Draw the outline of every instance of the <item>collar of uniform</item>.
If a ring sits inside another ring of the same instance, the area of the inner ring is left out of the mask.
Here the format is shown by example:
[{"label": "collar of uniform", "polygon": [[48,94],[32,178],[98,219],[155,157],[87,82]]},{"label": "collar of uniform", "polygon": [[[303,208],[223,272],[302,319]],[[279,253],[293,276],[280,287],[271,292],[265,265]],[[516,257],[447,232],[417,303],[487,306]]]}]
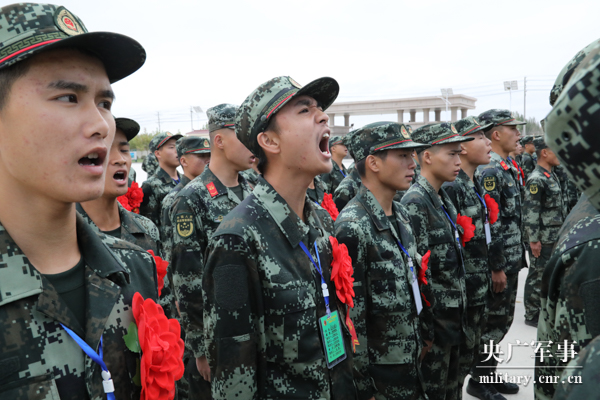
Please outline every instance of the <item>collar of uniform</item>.
[{"label": "collar of uniform", "polygon": [[544,175],[544,171],[545,172],[551,175],[552,173],[552,171],[549,171],[544,168],[538,164],[537,163],[535,169],[539,169],[543,176]]},{"label": "collar of uniform", "polygon": [[130,233],[134,234],[135,233],[141,233],[145,235],[146,231],[132,214],[134,213],[129,212],[119,203],[118,205],[119,209],[119,214],[121,223],[121,227],[125,229]]},{"label": "collar of uniform", "polygon": [[361,185],[357,197],[358,201],[362,204],[365,210],[370,217],[373,223],[378,230],[379,231],[390,229],[389,223],[384,211],[380,204],[372,193],[365,185]]},{"label": "collar of uniform", "polygon": [[179,186],[180,184],[182,188],[186,186],[191,180],[185,175],[180,175],[180,181]]},{"label": "collar of uniform", "polygon": [[[442,209],[442,202],[439,196],[440,196],[424,176],[420,174],[418,175],[415,183],[420,185],[430,197],[433,204],[437,209]],[[440,188],[440,193],[442,190]]]},{"label": "collar of uniform", "polygon": [[[171,184],[174,182],[170,175],[161,167],[160,166],[155,174],[156,177],[166,184]],[[178,171],[176,171],[179,179],[181,179],[181,177]]]},{"label": "collar of uniform", "polygon": [[[303,222],[289,206],[286,202],[262,176],[258,179],[258,183],[254,189],[253,194],[268,212],[286,237],[293,249],[298,246],[299,242],[308,236],[310,229],[308,225]],[[306,195],[304,212],[307,216],[313,212],[315,207]]]},{"label": "collar of uniform", "polygon": [[218,197],[223,195],[227,196],[228,190],[226,186],[222,184],[216,175],[210,170],[209,166],[208,165],[200,176],[200,178],[204,187],[212,183],[217,192],[218,193],[214,196],[211,195],[212,198]]},{"label": "collar of uniform", "polygon": [[504,159],[500,156],[500,155],[492,151],[490,154],[491,154],[490,164],[493,161],[497,162],[498,164],[503,161],[506,162],[508,161]]}]

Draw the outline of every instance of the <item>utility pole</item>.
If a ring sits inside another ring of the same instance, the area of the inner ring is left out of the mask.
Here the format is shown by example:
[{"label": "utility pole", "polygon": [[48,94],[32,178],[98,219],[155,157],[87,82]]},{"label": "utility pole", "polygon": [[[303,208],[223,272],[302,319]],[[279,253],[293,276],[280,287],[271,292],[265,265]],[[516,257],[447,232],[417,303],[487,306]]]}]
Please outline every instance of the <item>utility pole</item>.
[{"label": "utility pole", "polygon": [[159,133],[161,132],[160,119],[160,112],[157,112],[158,122]]},{"label": "utility pole", "polygon": [[192,107],[190,107],[190,112],[191,124],[191,128],[192,132],[194,130],[193,125],[193,111]]},{"label": "utility pole", "polygon": [[[526,75],[524,78],[524,119],[525,121],[523,122],[527,122],[526,113],[526,95],[527,89],[526,82]],[[526,134],[526,125],[524,125],[523,128],[523,136],[527,135]]]}]

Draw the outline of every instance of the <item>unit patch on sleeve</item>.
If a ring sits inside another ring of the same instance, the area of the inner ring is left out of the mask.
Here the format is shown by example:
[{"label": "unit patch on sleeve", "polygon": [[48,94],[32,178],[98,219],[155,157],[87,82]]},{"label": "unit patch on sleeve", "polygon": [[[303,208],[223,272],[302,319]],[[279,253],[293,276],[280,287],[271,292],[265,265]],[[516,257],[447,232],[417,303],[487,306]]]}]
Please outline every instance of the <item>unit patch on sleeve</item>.
[{"label": "unit patch on sleeve", "polygon": [[484,178],[484,188],[488,191],[492,191],[495,189],[496,185],[496,177],[494,176],[489,176]]},{"label": "unit patch on sleeve", "polygon": [[194,230],[193,215],[189,213],[180,214],[176,215],[176,222],[177,232],[181,238],[185,238],[189,237],[193,232]]}]

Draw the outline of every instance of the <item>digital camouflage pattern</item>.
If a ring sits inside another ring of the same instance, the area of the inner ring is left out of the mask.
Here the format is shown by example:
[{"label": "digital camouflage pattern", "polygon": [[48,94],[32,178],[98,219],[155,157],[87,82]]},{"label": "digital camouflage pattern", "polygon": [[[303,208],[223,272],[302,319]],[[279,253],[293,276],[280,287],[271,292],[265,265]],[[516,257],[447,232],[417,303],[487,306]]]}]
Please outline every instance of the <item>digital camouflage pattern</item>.
[{"label": "digital camouflage pattern", "polygon": [[238,106],[230,104],[225,103],[213,107],[208,109],[206,113],[208,118],[208,122],[209,132],[213,132],[220,129],[235,129],[235,117]]},{"label": "digital camouflage pattern", "polygon": [[579,199],[580,193],[577,187],[569,177],[566,169],[561,164],[552,168],[552,172],[554,172],[558,179],[563,193],[563,200],[565,203],[569,213],[573,208]]},{"label": "digital camouflage pattern", "polygon": [[153,153],[161,148],[167,142],[172,139],[177,140],[183,137],[181,134],[173,134],[170,132],[166,132],[164,133],[160,133],[153,137],[149,144],[149,149],[151,153]]},{"label": "digital camouflage pattern", "polygon": [[324,196],[327,188],[320,176],[316,176],[313,181],[314,188],[307,188],[307,195],[310,200],[320,205],[323,201]]},{"label": "digital camouflage pattern", "polygon": [[[119,215],[121,223],[120,235],[120,239],[129,242],[138,246],[145,250],[152,250],[155,254],[159,255],[159,249],[160,237],[159,232],[155,225],[149,219],[135,213],[127,211],[121,204],[118,203]],[[80,204],[76,204],[77,211],[92,228],[98,232],[102,232],[91,219]]]},{"label": "digital camouflage pattern", "polygon": [[545,120],[546,141],[549,147],[553,149],[559,159],[569,173],[577,187],[587,195],[588,199],[596,208],[600,209],[600,156],[597,151],[591,151],[599,147],[600,110],[597,106],[599,102],[600,76],[600,41],[596,41],[588,55],[582,60]]},{"label": "digital camouflage pattern", "polygon": [[332,167],[331,171],[320,175],[321,179],[326,185],[326,192],[334,195],[335,191],[345,177],[349,174],[348,171],[343,164],[339,165],[332,158]]},{"label": "digital camouflage pattern", "polygon": [[[166,171],[159,167],[154,175],[150,177],[142,184],[143,195],[143,200],[140,206],[140,214],[150,219],[156,225],[160,233],[161,229],[161,220],[162,202],[164,198],[178,183],[172,179]],[[180,179],[179,172],[177,173]]]},{"label": "digital camouflage pattern", "polygon": [[600,376],[600,337],[595,337],[586,347],[582,349],[578,356],[569,363],[568,368],[564,370],[560,380],[561,384],[558,385],[553,400],[598,399],[598,376]]},{"label": "digital camouflage pattern", "polygon": [[0,69],[8,67],[44,50],[63,48],[84,48],[95,55],[103,62],[108,79],[113,83],[133,73],[144,64],[146,56],[145,50],[138,42],[126,36],[115,33],[105,32],[89,32],[82,21],[75,15],[64,7],[50,4],[26,3],[4,5],[0,10]]},{"label": "digital camouflage pattern", "polygon": [[[155,155],[152,152],[146,156],[143,161],[141,166],[143,170],[147,173],[148,177],[148,179],[154,175],[160,167],[157,159]],[[130,169],[133,170],[133,168]]]},{"label": "digital camouflage pattern", "polygon": [[472,340],[466,326],[465,316],[467,300],[466,295],[464,257],[462,249],[456,239],[453,224],[456,224],[457,211],[445,191],[441,188],[438,194],[424,176],[420,175],[403,197],[401,203],[406,207],[413,228],[417,246],[417,253],[422,254],[431,251],[428,267],[431,275],[430,284],[422,286],[422,291],[432,307],[425,306],[421,314],[423,338],[427,340],[433,340],[433,347],[423,360],[422,369],[426,390],[430,398],[441,398],[454,399],[459,397],[462,384],[458,382],[459,361],[458,357],[460,344],[464,341],[470,344]]},{"label": "digital camouflage pattern", "polygon": [[14,400],[59,399],[81,399],[87,396],[79,391],[84,383],[91,400],[105,400],[100,366],[87,357],[59,323],[69,327],[97,351],[102,337],[103,341],[104,360],[111,373],[117,399],[140,399],[140,388],[131,381],[139,369],[139,355],[128,350],[123,339],[133,318],[131,303],[134,293],[139,292],[145,298],[157,299],[156,270],[153,258],[144,250],[130,243],[97,232],[78,214],[77,219],[77,238],[85,266],[87,325],[83,327],[47,278],[40,274],[22,252],[0,223],[0,398]]},{"label": "digital camouflage pattern", "polygon": [[253,189],[257,184],[260,176],[261,175],[252,168],[248,169],[240,172],[240,173],[246,180]]},{"label": "digital camouflage pattern", "polygon": [[335,101],[339,92],[339,85],[333,78],[325,77],[315,80],[303,87],[291,78],[287,76],[281,76],[272,79],[262,84],[247,97],[236,112],[235,123],[235,129],[237,137],[252,153],[260,157],[262,151],[257,141],[257,136],[267,128],[270,118],[295,96],[306,95],[315,99],[324,111]]},{"label": "digital camouflage pattern", "polygon": [[541,283],[544,268],[550,257],[554,245],[558,237],[558,233],[568,213],[563,197],[563,193],[557,176],[552,172],[545,169],[538,164],[527,180],[523,209],[525,234],[531,243],[541,242],[542,246],[540,256],[536,258],[531,254],[528,274],[525,284],[524,300],[525,308],[525,319],[534,320],[538,319],[540,309]]},{"label": "digital camouflage pattern", "polygon": [[209,139],[201,137],[195,136],[187,136],[177,141],[177,154],[179,158],[187,154],[210,154],[210,143]]},{"label": "digital camouflage pattern", "polygon": [[521,157],[521,166],[525,174],[525,178],[528,179],[528,178],[535,168],[537,164],[536,158],[535,158],[530,154],[528,152],[524,151]]},{"label": "digital camouflage pattern", "polygon": [[[203,324],[202,276],[204,268],[204,256],[212,235],[228,213],[241,202],[235,193],[220,182],[208,165],[201,175],[197,177],[178,193],[174,201],[171,211],[171,219],[173,247],[171,258],[171,268],[174,288],[175,298],[178,303],[183,327],[186,333],[186,345],[192,350],[194,357],[198,358],[205,355]],[[249,196],[252,190],[245,180],[239,174],[238,181],[242,187],[244,197]]]},{"label": "digital camouflage pattern", "polygon": [[583,194],[578,203],[568,216],[559,232],[556,245],[542,277],[541,303],[537,340],[546,343],[552,341],[551,345],[545,348],[553,357],[544,358],[543,362],[536,358],[535,394],[537,399],[544,400],[552,399],[557,387],[551,383],[539,383],[538,377],[544,375],[559,375],[571,359],[564,360],[565,339],[569,346],[573,344],[573,350],[578,353],[596,336],[600,335],[600,310],[598,310],[598,295],[600,288],[598,284],[600,248],[600,213]]},{"label": "digital camouflage pattern", "polygon": [[227,215],[215,233],[208,249],[203,284],[206,299],[205,320],[207,354],[212,373],[213,399],[251,398],[304,399],[356,399],[352,370],[352,355],[350,333],[342,322],[345,352],[348,358],[331,369],[327,369],[318,321],[326,312],[320,277],[310,260],[298,244],[301,240],[316,261],[313,243],[317,246],[324,279],[328,286],[331,312],[338,311],[341,321],[345,320],[345,306],[337,299],[335,285],[330,279],[332,254],[329,238],[333,232],[333,223],[327,212],[307,199],[304,206],[304,223],[289,207],[285,201],[262,177],[253,193]]},{"label": "digital camouflage pattern", "polygon": [[480,124],[490,124],[494,126],[507,125],[505,126],[518,125],[525,125],[527,122],[520,121],[515,119],[512,114],[509,110],[501,109],[490,109],[480,114],[477,118]]},{"label": "digital camouflage pattern", "polygon": [[431,124],[422,126],[413,131],[411,136],[414,141],[424,144],[431,145],[440,145],[444,144],[465,142],[474,140],[474,137],[464,137],[459,135],[458,131],[453,123],[440,123],[438,124]]},{"label": "digital camouflage pattern", "polygon": [[392,226],[377,200],[366,187],[362,185],[357,196],[351,200],[335,222],[335,232],[339,243],[347,246],[354,270],[354,288],[355,292],[354,307],[350,309],[350,315],[355,327],[359,342],[354,355],[355,367],[359,374],[355,377],[360,399],[369,399],[374,396],[378,399],[423,399],[425,394],[418,360],[422,346],[419,320],[411,286],[414,275],[408,266],[408,259],[398,245],[398,241],[406,248],[415,265],[420,265],[421,257],[417,253],[415,240],[406,210],[398,203],[393,203],[393,214],[397,223]]},{"label": "digital camouflage pattern", "polygon": [[481,131],[485,131],[492,126],[492,123],[482,124],[478,121],[476,117],[467,117],[462,119],[455,122],[454,123],[455,128],[460,136],[464,136],[473,134]]},{"label": "digital camouflage pattern", "polygon": [[336,189],[333,195],[333,200],[336,205],[337,209],[341,212],[346,205],[358,192],[358,190],[362,184],[361,181],[360,176],[356,168],[344,178]]}]

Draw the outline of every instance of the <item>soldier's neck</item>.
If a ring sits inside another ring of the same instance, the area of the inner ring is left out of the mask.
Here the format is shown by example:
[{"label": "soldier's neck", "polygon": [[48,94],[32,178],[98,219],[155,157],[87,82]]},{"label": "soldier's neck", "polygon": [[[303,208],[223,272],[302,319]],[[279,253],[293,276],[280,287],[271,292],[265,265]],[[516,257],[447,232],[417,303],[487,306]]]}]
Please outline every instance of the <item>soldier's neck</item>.
[{"label": "soldier's neck", "polygon": [[386,216],[387,215],[392,215],[392,204],[396,191],[384,185],[378,180],[375,178],[365,176],[360,178],[363,185],[371,192],[382,208]]},{"label": "soldier's neck", "polygon": [[215,153],[216,157],[212,156],[210,161],[209,168],[211,172],[215,175],[224,186],[229,187],[234,187],[239,185],[238,179],[238,175],[239,171],[233,164],[226,159],[224,155],[216,155]]},{"label": "soldier's neck", "polygon": [[342,167],[342,162],[345,156],[343,155],[332,154],[332,158],[337,164],[341,169]]},{"label": "soldier's neck", "polygon": [[163,163],[159,163],[160,167],[173,179],[177,180],[179,177],[177,173],[176,167],[172,167],[164,164]]},{"label": "soldier's neck", "polygon": [[18,187],[10,182],[0,178],[0,221],[17,245],[37,270],[43,274],[54,274],[66,271],[74,267],[81,258],[77,240],[75,204],[62,202],[42,196],[38,193],[34,193],[23,187]]},{"label": "soldier's neck", "polygon": [[492,141],[491,145],[492,149],[493,152],[499,155],[502,159],[506,160],[509,154],[509,152],[505,151],[500,145],[499,143]]},{"label": "soldier's neck", "polygon": [[462,164],[461,167],[462,171],[466,173],[472,182],[473,181],[474,173],[478,166],[478,165],[471,164],[470,162],[461,157]]},{"label": "soldier's neck", "polygon": [[539,166],[543,168],[547,171],[551,171],[552,167],[551,165],[547,163],[545,159],[541,158],[538,158],[537,163]]},{"label": "soldier's neck", "polygon": [[119,228],[121,224],[118,206],[118,200],[114,197],[108,197],[102,196],[99,198],[91,201],[79,203],[97,227],[102,231],[110,231]]},{"label": "soldier's neck", "polygon": [[268,165],[266,170],[263,175],[264,178],[286,202],[292,211],[296,213],[299,218],[306,222],[304,216],[304,211],[306,191],[310,184],[310,182],[314,180],[314,176],[308,176],[303,174],[292,172],[285,168],[279,168],[275,165]]},{"label": "soldier's neck", "polygon": [[438,193],[442,185],[445,181],[440,179],[436,177],[430,169],[425,167],[426,168],[422,167],[421,174],[429,183],[434,189],[436,193]]}]

